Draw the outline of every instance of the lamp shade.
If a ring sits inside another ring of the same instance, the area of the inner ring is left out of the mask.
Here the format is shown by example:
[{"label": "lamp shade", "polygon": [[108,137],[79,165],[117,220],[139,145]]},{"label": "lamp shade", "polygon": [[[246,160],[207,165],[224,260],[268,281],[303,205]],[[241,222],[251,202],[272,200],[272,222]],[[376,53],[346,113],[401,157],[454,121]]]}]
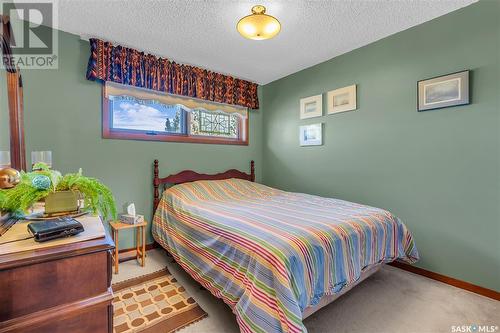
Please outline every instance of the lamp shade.
[{"label": "lamp shade", "polygon": [[272,38],[280,32],[281,28],[281,24],[275,17],[265,14],[266,8],[260,4],[256,6],[252,7],[252,14],[244,17],[240,19],[237,25],[237,30],[243,37],[254,40],[263,40]]}]

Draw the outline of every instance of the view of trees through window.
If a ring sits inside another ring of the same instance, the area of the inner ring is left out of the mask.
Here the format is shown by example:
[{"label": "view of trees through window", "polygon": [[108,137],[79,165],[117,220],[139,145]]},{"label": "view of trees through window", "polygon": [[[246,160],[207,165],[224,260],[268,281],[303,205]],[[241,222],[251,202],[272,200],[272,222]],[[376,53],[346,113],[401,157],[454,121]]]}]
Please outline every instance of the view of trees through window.
[{"label": "view of trees through window", "polygon": [[140,100],[133,97],[125,96],[109,96],[111,115],[111,124],[113,129],[152,132],[185,133],[185,112],[179,105],[166,105],[153,100]]},{"label": "view of trees through window", "polygon": [[242,116],[237,113],[226,113],[222,111],[209,111],[202,108],[196,108],[192,110],[185,106],[180,104],[170,105],[153,100],[141,100],[134,97],[126,96],[109,96],[111,120],[111,129],[123,131],[145,132],[152,134],[179,134],[199,136],[208,136],[235,139],[240,138],[240,124],[242,121]]}]

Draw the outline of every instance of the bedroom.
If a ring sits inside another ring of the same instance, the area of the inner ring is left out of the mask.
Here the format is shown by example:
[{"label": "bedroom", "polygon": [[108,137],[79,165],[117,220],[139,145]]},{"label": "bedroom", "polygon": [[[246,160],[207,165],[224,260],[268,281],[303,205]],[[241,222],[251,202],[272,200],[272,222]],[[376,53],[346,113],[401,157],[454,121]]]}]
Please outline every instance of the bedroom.
[{"label": "bedroom", "polygon": [[[182,332],[459,332],[472,329],[498,332],[500,307],[500,97],[500,2],[491,0],[415,1],[171,1],[57,1],[2,1],[3,56],[10,54],[16,66],[1,65],[0,151],[2,224],[0,228],[0,332],[102,332],[107,331]],[[100,215],[69,216],[84,226],[83,233],[37,243],[26,230],[28,224],[43,225],[36,215],[54,219],[48,211],[65,202],[49,200],[66,192],[79,212],[89,208]],[[272,15],[279,23],[265,40],[250,40],[236,24],[256,6],[254,16]],[[151,303],[127,292],[167,278],[164,297],[151,291]],[[49,54],[30,49],[33,35],[52,47]],[[110,224],[131,216],[137,224]],[[70,179],[81,169],[80,186]],[[34,53],[39,63],[28,63]],[[11,169],[27,171],[21,176]],[[205,175],[222,175],[210,180]]]}]

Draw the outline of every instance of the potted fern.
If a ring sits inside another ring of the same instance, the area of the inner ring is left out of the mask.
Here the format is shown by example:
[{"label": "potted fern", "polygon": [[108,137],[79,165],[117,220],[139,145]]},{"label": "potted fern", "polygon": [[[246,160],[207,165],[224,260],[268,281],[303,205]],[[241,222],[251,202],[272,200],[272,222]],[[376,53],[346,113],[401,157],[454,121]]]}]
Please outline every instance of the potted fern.
[{"label": "potted fern", "polygon": [[104,219],[112,218],[116,218],[116,205],[112,194],[109,188],[96,179],[83,176],[81,169],[76,173],[70,173],[63,176],[60,172],[50,169],[45,163],[37,163],[32,168],[37,171],[29,172],[21,172],[21,181],[16,187],[6,190],[0,190],[0,210],[14,213],[17,215],[23,215],[36,203],[40,201],[45,201],[45,215],[56,215],[61,213],[74,211],[79,209],[78,199],[83,199],[83,209],[90,211],[95,214],[100,213]]}]

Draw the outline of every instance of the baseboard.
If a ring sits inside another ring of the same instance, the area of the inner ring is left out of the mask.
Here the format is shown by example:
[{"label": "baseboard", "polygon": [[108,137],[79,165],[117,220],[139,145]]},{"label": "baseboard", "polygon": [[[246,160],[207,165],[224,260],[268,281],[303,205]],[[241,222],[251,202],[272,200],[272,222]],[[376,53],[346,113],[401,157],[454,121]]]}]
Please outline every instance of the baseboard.
[{"label": "baseboard", "polygon": [[388,264],[394,267],[407,271],[420,275],[424,276],[431,279],[451,285],[455,287],[469,291],[483,296],[497,300],[500,300],[500,292],[469,283],[464,281],[453,278],[437,273],[421,268],[404,263],[396,261]]}]

